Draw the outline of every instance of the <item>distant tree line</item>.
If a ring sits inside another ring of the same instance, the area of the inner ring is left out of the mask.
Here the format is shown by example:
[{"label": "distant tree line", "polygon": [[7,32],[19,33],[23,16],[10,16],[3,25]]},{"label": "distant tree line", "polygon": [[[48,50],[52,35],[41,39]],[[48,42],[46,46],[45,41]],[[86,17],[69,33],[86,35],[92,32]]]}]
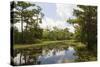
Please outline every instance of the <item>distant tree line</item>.
[{"label": "distant tree line", "polygon": [[62,29],[58,29],[57,27],[53,27],[53,30],[45,29],[45,31],[43,33],[43,39],[48,40],[68,40],[73,38],[73,33],[69,32],[68,28]]}]

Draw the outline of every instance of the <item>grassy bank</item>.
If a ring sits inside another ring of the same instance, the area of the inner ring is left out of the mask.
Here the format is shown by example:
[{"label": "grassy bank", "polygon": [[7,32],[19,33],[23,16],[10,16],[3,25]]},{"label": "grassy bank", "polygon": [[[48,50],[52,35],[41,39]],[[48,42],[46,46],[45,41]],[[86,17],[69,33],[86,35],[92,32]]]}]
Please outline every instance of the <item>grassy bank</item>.
[{"label": "grassy bank", "polygon": [[[91,61],[96,61],[97,60],[97,56],[95,56],[95,54],[91,51],[87,51],[89,50],[85,47],[87,46],[85,45],[80,42],[78,42],[74,40],[62,40],[58,41],[43,41],[39,43],[33,44],[14,44],[14,49],[21,51],[24,51],[25,54],[29,53],[27,52],[32,53],[32,56],[37,55],[40,53],[41,53],[42,49],[49,49],[58,48],[58,49],[62,48],[66,49],[70,46],[73,46],[77,52],[76,54],[79,58],[74,61],[78,62],[82,62]],[[16,52],[15,53],[16,55]]]},{"label": "grassy bank", "polygon": [[25,48],[31,48],[34,47],[32,48],[38,47],[36,48],[43,47],[64,47],[73,46],[77,48],[85,47],[85,45],[80,42],[76,42],[75,40],[61,40],[57,41],[43,41],[39,43],[33,44],[14,44],[14,49],[18,49],[22,48],[20,49]]}]

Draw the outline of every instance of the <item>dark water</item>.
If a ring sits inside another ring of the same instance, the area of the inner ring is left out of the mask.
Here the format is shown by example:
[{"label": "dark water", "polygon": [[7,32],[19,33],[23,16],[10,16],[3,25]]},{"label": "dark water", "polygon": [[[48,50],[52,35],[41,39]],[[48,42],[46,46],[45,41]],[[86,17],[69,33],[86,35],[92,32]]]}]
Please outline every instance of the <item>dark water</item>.
[{"label": "dark water", "polygon": [[29,55],[25,56],[20,54],[22,53],[18,53],[13,59],[13,63],[16,65],[19,65],[24,64],[22,65],[29,64],[50,64],[61,63],[65,63],[72,62],[79,57],[75,55],[76,52],[74,48],[75,47],[69,46],[67,50],[62,48],[58,49],[55,48],[51,49],[45,49],[41,50],[41,51],[38,55],[34,55],[34,57],[30,58],[30,56]]}]

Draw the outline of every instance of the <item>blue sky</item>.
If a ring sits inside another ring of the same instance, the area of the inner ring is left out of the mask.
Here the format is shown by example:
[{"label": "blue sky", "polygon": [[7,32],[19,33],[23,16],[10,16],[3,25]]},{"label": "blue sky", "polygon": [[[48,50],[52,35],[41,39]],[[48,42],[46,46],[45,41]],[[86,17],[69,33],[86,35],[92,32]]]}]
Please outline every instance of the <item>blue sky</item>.
[{"label": "blue sky", "polygon": [[[69,28],[70,33],[71,32],[74,32],[75,30],[73,26],[74,25],[72,25],[67,22],[66,23],[67,19],[72,18],[74,18],[73,13],[73,9],[78,7],[75,5],[70,4],[66,4],[52,3],[47,3],[43,2],[39,3],[40,2],[36,3],[34,3],[42,8],[42,13],[44,13],[44,19],[43,17],[42,22],[43,23],[39,24],[41,28],[46,29],[46,28],[53,29],[53,27],[55,27],[56,25],[56,27],[61,29],[68,28]],[[20,25],[19,24],[15,24],[19,27],[20,29]]]},{"label": "blue sky", "polygon": [[73,8],[76,8],[76,5],[69,4],[71,5],[67,4],[60,4],[56,3],[58,4],[54,3],[35,3],[38,5],[42,8],[42,11],[44,14],[45,15],[42,21],[43,21],[42,24],[40,24],[41,27],[45,29],[45,28],[49,27],[47,28],[51,29],[55,26],[62,29],[66,28],[70,28],[69,29],[70,32],[74,32],[75,29],[74,29],[73,25],[70,24],[66,22],[68,20],[66,19],[73,18],[74,18],[73,13]]}]

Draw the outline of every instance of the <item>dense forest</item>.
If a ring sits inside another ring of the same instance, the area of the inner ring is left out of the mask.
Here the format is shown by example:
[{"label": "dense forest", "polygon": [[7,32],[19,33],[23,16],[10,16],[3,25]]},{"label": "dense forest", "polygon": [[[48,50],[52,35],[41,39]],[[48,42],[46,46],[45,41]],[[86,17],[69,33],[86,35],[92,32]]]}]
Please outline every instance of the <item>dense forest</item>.
[{"label": "dense forest", "polygon": [[[45,15],[44,14],[41,7],[35,4],[33,4],[29,2],[17,1],[19,2],[12,1],[10,5],[11,5],[11,29],[12,33],[13,45],[15,45],[14,49],[22,48],[19,46],[26,46],[31,45],[31,47],[35,45],[35,49],[40,47],[42,45],[38,46],[35,44],[44,44],[44,46],[54,47],[53,44],[56,44],[56,48],[59,47],[68,47],[68,45],[75,46],[78,53],[77,55],[80,55],[80,59],[76,59],[76,61],[89,61],[96,60],[97,54],[97,7],[95,6],[88,6],[78,5],[77,8],[79,9],[73,9],[73,14],[75,17],[76,18],[72,18],[66,19],[66,24],[68,21],[68,23],[73,25],[75,29],[75,31],[74,33],[70,32],[68,28],[62,29],[56,28],[58,27],[53,27],[53,30],[48,29],[43,29],[38,25],[42,23],[42,20]],[[21,24],[21,31],[15,26],[17,22]],[[50,43],[50,42],[55,41],[52,45],[47,43],[47,45],[43,43],[46,42],[46,41]],[[85,45],[85,47],[80,47],[80,43]],[[88,57],[89,53],[91,56]],[[59,45],[59,43],[60,43],[62,44]],[[42,47],[41,47],[42,49],[44,48]],[[84,53],[84,55],[81,54]],[[17,48],[16,46],[17,44]],[[58,45],[57,43],[58,42]]]},{"label": "dense forest", "polygon": [[77,10],[75,9],[73,14],[77,17],[75,19],[71,19],[67,20],[69,22],[73,24],[79,24],[75,26],[76,30],[74,35],[76,40],[80,41],[85,44],[86,44],[88,49],[96,51],[97,49],[97,7],[95,6],[86,6],[79,5],[77,6],[81,9],[79,10]]}]

